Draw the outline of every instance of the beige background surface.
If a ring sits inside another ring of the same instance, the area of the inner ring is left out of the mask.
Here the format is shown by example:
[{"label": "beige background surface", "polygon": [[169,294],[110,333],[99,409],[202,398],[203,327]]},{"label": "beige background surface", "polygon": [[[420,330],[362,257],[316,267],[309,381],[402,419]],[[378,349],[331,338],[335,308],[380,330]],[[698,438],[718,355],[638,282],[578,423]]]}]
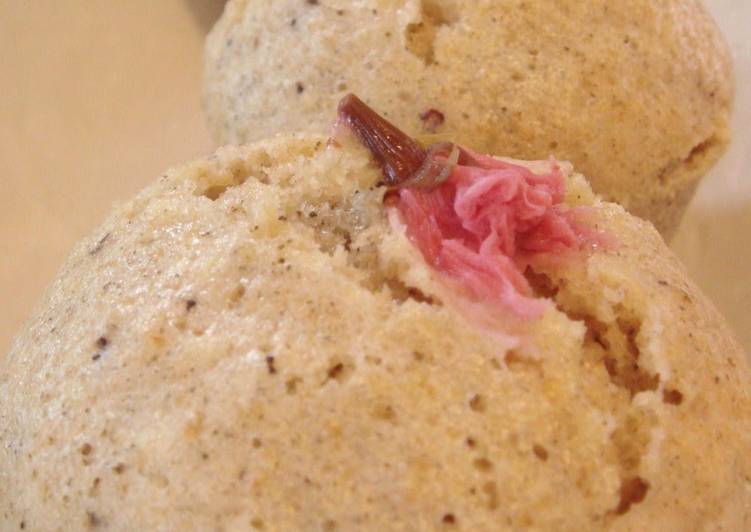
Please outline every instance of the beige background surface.
[{"label": "beige background surface", "polygon": [[[13,334],[30,312],[75,241],[95,227],[115,202],[125,200],[168,167],[212,150],[200,107],[201,54],[204,35],[218,11],[221,0],[72,0],[38,1],[0,0],[0,70],[4,82],[0,91],[0,184],[0,356],[7,351]],[[751,352],[751,181],[751,134],[744,131],[751,122],[751,37],[746,30],[751,22],[751,3],[746,0],[710,0],[710,7],[715,11],[733,47],[736,58],[739,91],[735,122],[735,140],[730,153],[704,183],[673,246],[696,278],[729,319]]]}]

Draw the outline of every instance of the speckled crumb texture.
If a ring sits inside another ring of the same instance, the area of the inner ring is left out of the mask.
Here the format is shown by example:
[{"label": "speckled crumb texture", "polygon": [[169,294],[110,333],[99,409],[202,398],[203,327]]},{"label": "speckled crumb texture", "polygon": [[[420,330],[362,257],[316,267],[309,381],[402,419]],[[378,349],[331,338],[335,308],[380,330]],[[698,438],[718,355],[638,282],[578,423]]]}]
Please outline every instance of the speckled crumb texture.
[{"label": "speckled crumb texture", "polygon": [[[729,136],[728,123],[733,94],[731,57],[718,29],[698,0],[568,0],[552,2],[545,0],[318,0],[279,0],[272,3],[232,0],[207,41],[205,61],[205,108],[216,139],[222,143],[256,141],[280,132],[328,131],[337,100],[351,90],[413,135],[434,133],[487,152],[529,159],[545,159],[551,154],[573,162],[604,198],[620,203],[637,216],[651,220],[666,237],[672,235],[700,178],[725,150]],[[442,112],[446,121],[437,124],[435,115],[419,116],[432,107]]]},{"label": "speckled crumb texture", "polygon": [[221,149],[213,157],[170,171],[113,215],[76,249],[0,367],[0,530],[138,530],[404,530],[522,530],[750,530],[751,524],[751,391],[747,362],[721,317],[687,277],[652,226],[594,197],[581,175],[568,174],[568,205],[592,205],[594,223],[614,236],[620,245],[526,273],[539,296],[549,298],[549,310],[518,339],[477,328],[448,298],[409,242],[385,218],[378,172],[358,145],[328,145],[324,137],[284,137],[247,147]]}]

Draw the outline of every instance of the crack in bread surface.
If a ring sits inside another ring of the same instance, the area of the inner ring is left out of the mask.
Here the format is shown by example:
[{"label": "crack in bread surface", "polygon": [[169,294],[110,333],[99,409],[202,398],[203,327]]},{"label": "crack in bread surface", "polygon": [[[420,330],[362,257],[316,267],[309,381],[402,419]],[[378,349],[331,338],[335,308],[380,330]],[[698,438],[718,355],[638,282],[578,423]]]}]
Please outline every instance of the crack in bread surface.
[{"label": "crack in bread surface", "polygon": [[[602,312],[597,310],[603,303],[603,299],[595,300],[579,296],[570,286],[566,279],[561,277],[554,278],[550,275],[528,268],[525,275],[537,296],[552,299],[557,309],[572,321],[582,323],[585,328],[581,349],[582,357],[592,363],[594,368],[604,368],[611,383],[622,391],[617,409],[613,413],[617,420],[617,425],[611,436],[611,445],[619,467],[621,481],[618,506],[609,510],[609,516],[619,516],[625,514],[635,504],[641,503],[648,494],[650,483],[639,475],[639,466],[650,445],[652,430],[656,423],[655,414],[648,409],[635,405],[633,401],[638,392],[655,392],[660,387],[660,376],[643,367],[639,360],[641,355],[638,339],[642,326],[642,312],[625,304],[609,305],[610,319],[601,318]],[[669,394],[663,398],[666,403],[680,404],[676,394]]]},{"label": "crack in bread surface", "polygon": [[[659,375],[650,372],[640,364],[640,350],[638,341],[642,325],[639,312],[621,304],[610,307],[614,318],[604,320],[593,310],[603,302],[584,300],[568,289],[566,280],[527,268],[525,274],[537,297],[553,299],[557,308],[571,321],[583,323],[586,331],[582,339],[581,354],[586,361],[606,372],[610,383],[623,392],[617,410],[611,413],[617,418],[617,425],[611,434],[610,447],[621,477],[617,505],[606,510],[606,515],[617,516],[625,514],[633,505],[642,502],[648,495],[650,483],[639,475],[639,465],[650,443],[650,433],[656,420],[649,411],[633,405],[633,397],[641,392],[658,390],[660,383]],[[337,253],[344,253],[348,265],[364,274],[360,281],[361,286],[375,293],[387,289],[396,304],[409,300],[430,305],[443,305],[437,294],[427,294],[395,275],[384,270],[381,246],[383,234],[392,230],[383,211],[383,190],[372,186],[353,189],[351,195],[327,201],[306,201],[293,210],[287,209],[280,218],[283,222],[312,229],[312,237],[321,252],[331,256]],[[503,359],[503,365],[511,371],[525,370],[544,371],[545,362],[511,350]],[[665,401],[676,403],[676,393],[667,393]],[[232,178],[238,186],[245,182],[232,171]],[[296,390],[300,380],[294,376],[292,387]],[[268,183],[267,174],[263,172],[262,182]],[[335,374],[341,365],[333,365]],[[208,190],[212,190],[218,185],[211,185]]]}]

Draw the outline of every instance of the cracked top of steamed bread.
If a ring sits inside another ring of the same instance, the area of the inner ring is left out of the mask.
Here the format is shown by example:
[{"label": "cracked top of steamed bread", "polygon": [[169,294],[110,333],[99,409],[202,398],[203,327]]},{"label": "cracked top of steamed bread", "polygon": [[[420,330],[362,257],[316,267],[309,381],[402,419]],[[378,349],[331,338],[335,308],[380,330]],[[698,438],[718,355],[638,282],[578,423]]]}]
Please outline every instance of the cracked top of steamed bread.
[{"label": "cracked top of steamed bread", "polygon": [[748,365],[732,334],[650,225],[593,196],[583,178],[567,169],[568,205],[592,205],[597,226],[617,238],[618,245],[526,272],[538,295],[551,298],[544,316],[513,337],[477,327],[453,304],[410,243],[387,223],[378,173],[364,148],[347,144],[327,146],[326,138],[299,136],[219,151],[213,156],[170,171],[112,215],[96,232],[79,244],[0,367],[0,528],[36,530],[486,530],[529,528],[541,530],[747,530],[751,524],[751,403]]}]

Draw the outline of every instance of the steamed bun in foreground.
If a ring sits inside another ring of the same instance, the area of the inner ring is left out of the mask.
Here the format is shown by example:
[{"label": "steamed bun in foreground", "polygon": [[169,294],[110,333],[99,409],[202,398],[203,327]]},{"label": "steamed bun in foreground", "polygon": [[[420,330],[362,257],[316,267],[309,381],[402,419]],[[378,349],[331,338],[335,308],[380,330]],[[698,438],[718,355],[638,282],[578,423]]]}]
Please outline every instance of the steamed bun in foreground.
[{"label": "steamed bun in foreground", "polygon": [[594,196],[583,177],[565,163],[490,158],[465,150],[431,154],[438,168],[434,187],[386,187],[379,167],[357,140],[300,135],[219,150],[215,155],[167,172],[78,245],[0,367],[0,529],[40,530],[748,530],[751,525],[751,395],[747,361],[724,321],[692,282],[651,225]]}]

